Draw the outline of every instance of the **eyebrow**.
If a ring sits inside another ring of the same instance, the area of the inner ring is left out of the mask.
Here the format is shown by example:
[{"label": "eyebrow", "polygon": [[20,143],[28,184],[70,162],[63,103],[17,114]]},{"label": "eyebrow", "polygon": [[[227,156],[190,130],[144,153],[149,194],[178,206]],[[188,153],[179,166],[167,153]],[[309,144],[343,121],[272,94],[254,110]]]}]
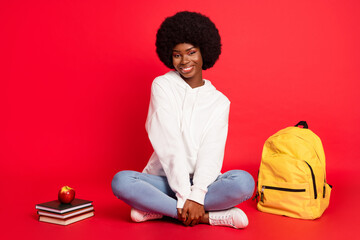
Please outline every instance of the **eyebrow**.
[{"label": "eyebrow", "polygon": [[[197,48],[195,47],[191,47],[187,49],[184,51],[188,51],[194,48]],[[173,49],[173,51],[177,52],[181,52],[179,50]]]}]

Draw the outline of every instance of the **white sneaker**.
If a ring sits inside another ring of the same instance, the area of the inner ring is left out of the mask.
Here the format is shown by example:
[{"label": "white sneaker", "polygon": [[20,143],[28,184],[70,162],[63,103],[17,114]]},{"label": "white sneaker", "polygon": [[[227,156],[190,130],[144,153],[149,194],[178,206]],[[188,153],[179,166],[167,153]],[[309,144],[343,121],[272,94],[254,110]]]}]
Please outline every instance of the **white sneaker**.
[{"label": "white sneaker", "polygon": [[160,219],[164,216],[163,215],[155,213],[147,212],[142,211],[134,208],[131,208],[131,217],[132,221],[137,222],[142,222],[155,219]]},{"label": "white sneaker", "polygon": [[233,227],[237,229],[240,228],[244,228],[248,226],[248,219],[246,215],[241,209],[237,208],[233,207],[235,208],[227,209],[229,210],[219,211],[209,212],[209,221],[210,225],[226,226]]}]

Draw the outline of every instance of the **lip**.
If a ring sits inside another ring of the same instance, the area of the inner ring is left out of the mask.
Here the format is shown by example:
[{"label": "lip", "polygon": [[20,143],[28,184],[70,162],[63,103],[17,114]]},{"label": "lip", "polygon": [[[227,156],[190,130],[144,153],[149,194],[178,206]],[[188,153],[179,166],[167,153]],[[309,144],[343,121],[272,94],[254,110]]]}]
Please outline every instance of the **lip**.
[{"label": "lip", "polygon": [[194,68],[194,66],[190,66],[188,67],[180,67],[180,71],[185,74],[191,72]]}]

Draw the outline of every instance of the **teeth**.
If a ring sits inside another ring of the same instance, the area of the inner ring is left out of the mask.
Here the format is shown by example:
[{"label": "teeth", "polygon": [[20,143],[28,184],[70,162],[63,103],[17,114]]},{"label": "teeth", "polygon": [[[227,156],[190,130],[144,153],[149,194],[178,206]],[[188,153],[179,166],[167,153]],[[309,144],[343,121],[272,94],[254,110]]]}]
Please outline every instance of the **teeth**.
[{"label": "teeth", "polygon": [[181,70],[185,71],[188,71],[192,69],[192,67],[187,67],[189,68],[184,68]]}]

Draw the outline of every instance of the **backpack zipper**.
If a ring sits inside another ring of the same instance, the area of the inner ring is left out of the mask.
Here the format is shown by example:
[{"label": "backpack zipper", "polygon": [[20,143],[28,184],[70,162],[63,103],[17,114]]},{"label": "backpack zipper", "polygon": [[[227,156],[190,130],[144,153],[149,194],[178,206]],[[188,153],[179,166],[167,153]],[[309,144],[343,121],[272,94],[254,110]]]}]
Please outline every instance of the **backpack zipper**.
[{"label": "backpack zipper", "polygon": [[[304,192],[307,190],[303,189],[295,189],[285,188],[269,186],[263,185],[262,188],[260,195],[260,201],[263,202],[264,198],[264,190],[267,189],[282,191],[295,192]],[[305,161],[304,161],[308,166],[311,172],[313,185],[314,193],[314,199],[317,199],[317,194],[316,181],[314,173],[312,167]],[[325,195],[325,190],[323,194]],[[258,196],[257,194],[256,197]]]},{"label": "backpack zipper", "polygon": [[313,184],[314,192],[314,199],[317,199],[317,191],[315,177],[313,170],[309,163],[308,164],[305,160],[304,162],[309,166],[311,172]]},{"label": "backpack zipper", "polygon": [[306,192],[306,189],[296,189],[288,188],[276,187],[272,186],[262,185],[262,188],[260,196],[260,201],[263,202],[264,202],[264,190],[267,189],[280,191],[293,192]]},{"label": "backpack zipper", "polygon": [[[256,193],[254,197],[252,198],[253,202],[255,199],[257,203],[258,201],[259,193],[257,190]],[[256,183],[256,190],[258,187],[258,181],[257,179]],[[257,178],[258,179],[259,179],[259,175],[260,169],[258,171]]]}]

